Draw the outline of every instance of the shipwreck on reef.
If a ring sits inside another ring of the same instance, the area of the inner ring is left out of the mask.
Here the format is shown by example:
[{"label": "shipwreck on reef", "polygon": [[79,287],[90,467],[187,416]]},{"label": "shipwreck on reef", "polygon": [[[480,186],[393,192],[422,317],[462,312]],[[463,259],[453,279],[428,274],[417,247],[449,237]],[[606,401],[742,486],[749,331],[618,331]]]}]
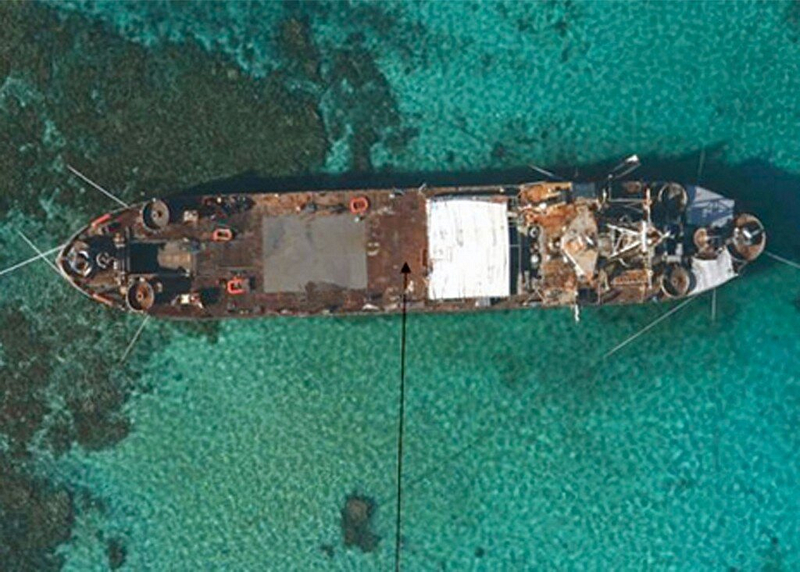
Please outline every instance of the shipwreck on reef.
[{"label": "shipwreck on reef", "polygon": [[[185,319],[330,314],[381,314],[408,311],[433,312],[566,306],[577,310],[584,306],[639,303],[684,298],[710,290],[734,278],[765,249],[766,230],[754,216],[737,212],[735,202],[702,187],[666,181],[623,180],[623,175],[639,164],[635,155],[600,182],[541,181],[509,185],[434,187],[190,196],[158,199],[102,215],[78,232],[58,257],[58,268],[75,287],[99,302],[120,309],[159,317]],[[399,276],[408,270],[407,283]]]}]

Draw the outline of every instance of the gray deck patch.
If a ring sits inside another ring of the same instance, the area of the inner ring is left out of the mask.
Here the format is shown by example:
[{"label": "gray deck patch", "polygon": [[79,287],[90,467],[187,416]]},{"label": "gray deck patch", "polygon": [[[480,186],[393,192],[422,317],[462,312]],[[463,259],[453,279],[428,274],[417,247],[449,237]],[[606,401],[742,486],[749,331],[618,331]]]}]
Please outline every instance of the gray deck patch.
[{"label": "gray deck patch", "polygon": [[327,284],[349,289],[365,289],[367,285],[367,268],[365,242],[365,225],[354,220],[351,215],[327,215],[307,218],[296,216],[263,217],[262,229],[264,260],[264,292],[304,292],[308,283]]},{"label": "gray deck patch", "polygon": [[733,219],[734,211],[734,200],[730,199],[704,188],[696,186],[687,186],[686,188],[689,198],[689,203],[687,215],[687,222],[692,225],[703,226],[723,226]]}]

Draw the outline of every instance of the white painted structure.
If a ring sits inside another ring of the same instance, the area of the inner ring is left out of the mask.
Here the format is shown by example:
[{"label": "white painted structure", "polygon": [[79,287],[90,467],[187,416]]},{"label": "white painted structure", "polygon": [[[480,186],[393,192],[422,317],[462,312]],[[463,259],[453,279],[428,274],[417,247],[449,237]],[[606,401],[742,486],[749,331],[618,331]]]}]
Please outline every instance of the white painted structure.
[{"label": "white painted structure", "polygon": [[736,273],[733,267],[733,260],[727,248],[723,248],[719,255],[714,259],[708,260],[692,257],[692,266],[691,268],[696,280],[696,284],[690,295],[698,294],[721,285],[735,277]]},{"label": "white painted structure", "polygon": [[510,295],[510,254],[507,206],[506,202],[493,202],[476,198],[444,198],[428,200],[426,204],[427,218],[428,254],[431,271],[428,277],[428,298],[435,300],[493,297],[506,297]]}]

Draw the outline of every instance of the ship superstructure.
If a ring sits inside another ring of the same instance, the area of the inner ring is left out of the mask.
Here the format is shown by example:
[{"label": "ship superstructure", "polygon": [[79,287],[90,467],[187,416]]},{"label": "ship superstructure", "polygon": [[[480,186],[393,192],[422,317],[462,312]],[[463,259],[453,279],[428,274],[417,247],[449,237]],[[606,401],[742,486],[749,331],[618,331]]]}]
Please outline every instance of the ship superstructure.
[{"label": "ship superstructure", "polygon": [[733,278],[763,251],[767,236],[755,216],[737,213],[734,201],[699,186],[659,181],[622,181],[611,177],[599,182],[542,181],[511,185],[315,191],[186,196],[158,199],[101,216],[79,232],[58,257],[58,267],[76,287],[99,302],[125,310],[175,319],[398,312],[404,292],[401,269],[406,262],[411,270],[406,293],[408,310],[437,311],[639,303],[686,297],[714,288]]}]

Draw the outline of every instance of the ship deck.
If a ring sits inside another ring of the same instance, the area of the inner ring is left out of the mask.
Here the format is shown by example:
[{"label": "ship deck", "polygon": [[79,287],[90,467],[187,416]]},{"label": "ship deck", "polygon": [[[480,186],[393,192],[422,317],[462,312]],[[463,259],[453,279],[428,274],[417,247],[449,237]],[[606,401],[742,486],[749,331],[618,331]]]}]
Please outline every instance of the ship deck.
[{"label": "ship deck", "polygon": [[[148,245],[161,251],[160,260],[165,260],[164,245],[171,243],[186,245],[193,253],[182,266],[179,246],[168,263],[190,272],[190,284],[177,272],[171,280],[157,264],[139,266],[135,274],[147,279],[159,276],[168,291],[172,282],[182,289],[207,293],[203,307],[156,303],[149,313],[174,318],[257,316],[280,314],[301,315],[337,313],[391,312],[399,310],[403,293],[402,266],[407,262],[411,270],[407,293],[408,306],[412,310],[432,304],[427,298],[428,248],[426,201],[437,194],[462,195],[488,194],[489,200],[505,203],[509,199],[501,193],[502,186],[466,188],[304,192],[280,194],[247,194],[253,201],[252,207],[242,212],[201,218],[192,225],[176,223],[156,232],[145,228],[135,220],[122,220],[129,228],[129,241],[138,248],[138,264],[142,265],[143,245]],[[435,303],[443,311],[476,306],[475,298]],[[354,215],[347,206],[355,196],[366,198],[370,207],[364,214]],[[234,277],[242,278],[246,286],[244,293],[230,294],[224,286]],[[230,229],[234,238],[226,242],[216,242],[210,239],[214,231],[221,228]],[[194,208],[217,197],[207,196],[188,201],[179,199],[181,209]]]},{"label": "ship deck", "polygon": [[[445,311],[640,302],[681,296],[718,285],[736,275],[743,264],[763,251],[763,229],[755,218],[733,218],[733,203],[712,192],[689,187],[690,202],[685,200],[678,215],[667,212],[687,191],[670,183],[622,183],[616,196],[597,195],[591,186],[541,182],[522,185],[328,191],[187,196],[156,200],[102,216],[80,231],[59,258],[59,267],[80,290],[108,305],[158,316],[183,319],[293,315],[387,313],[400,311],[405,293],[408,310]],[[401,269],[407,263],[411,271],[406,287]],[[651,209],[657,209],[657,222],[651,220]]]}]

